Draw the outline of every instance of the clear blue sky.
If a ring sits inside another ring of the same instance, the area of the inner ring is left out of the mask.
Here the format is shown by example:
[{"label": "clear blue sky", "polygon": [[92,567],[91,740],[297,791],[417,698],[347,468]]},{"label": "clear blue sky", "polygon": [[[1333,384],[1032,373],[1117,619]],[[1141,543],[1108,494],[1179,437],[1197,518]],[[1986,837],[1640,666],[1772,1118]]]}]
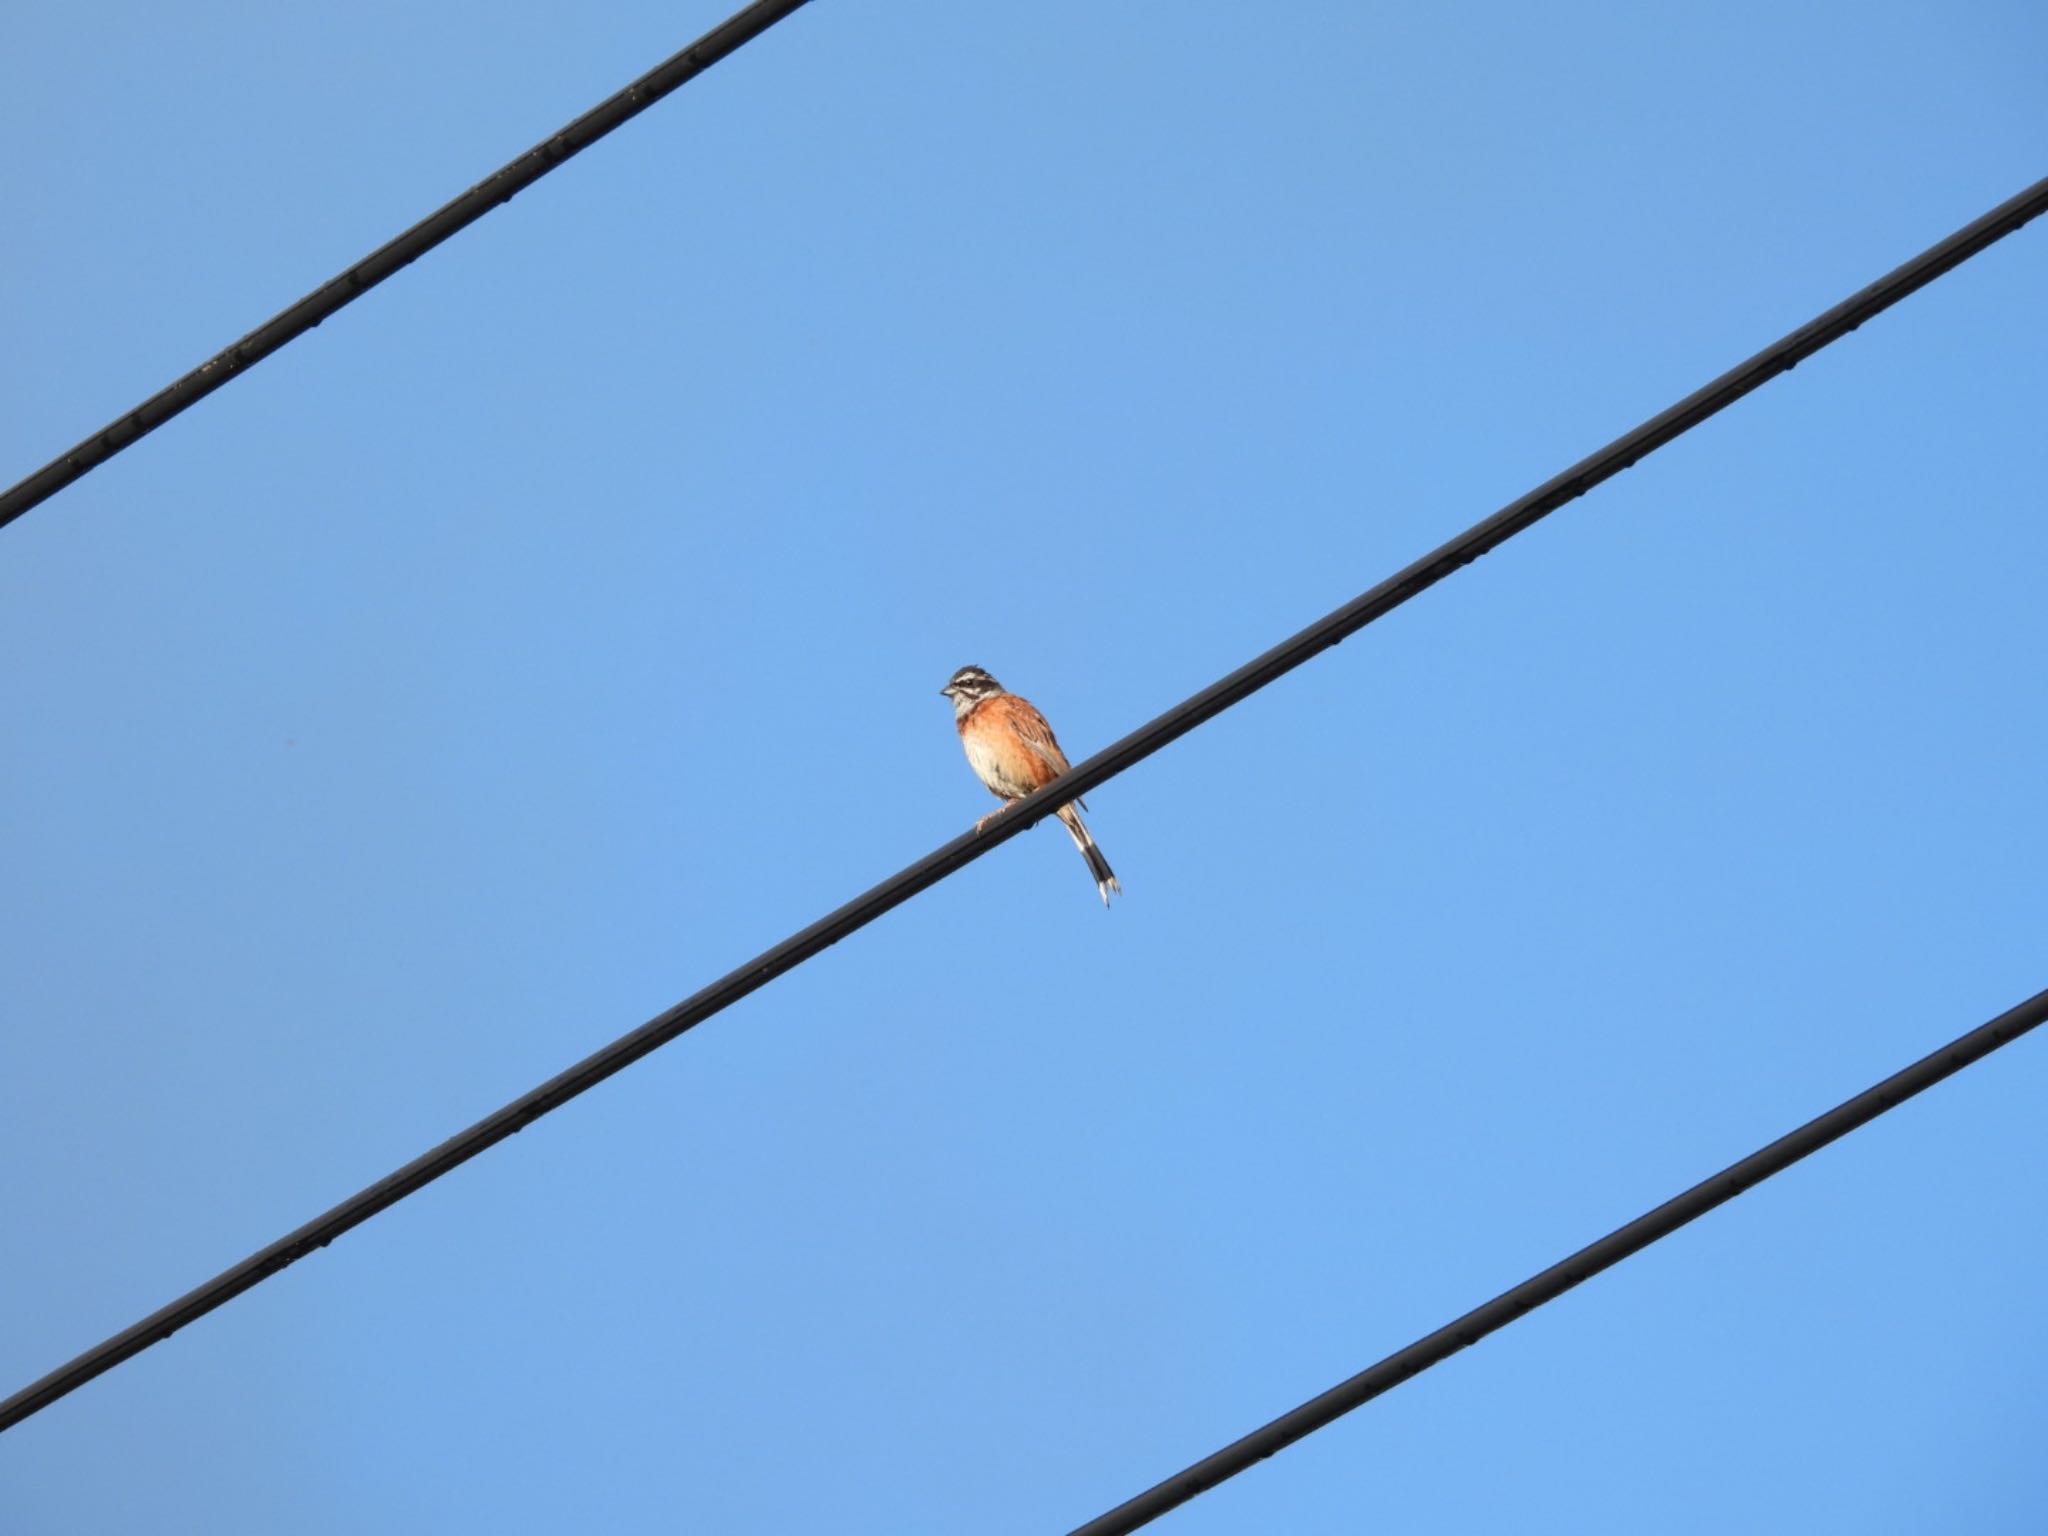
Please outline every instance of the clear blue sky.
[{"label": "clear blue sky", "polygon": [[[949,837],[992,806],[961,760],[939,685],[974,661],[1042,704],[1077,758],[1150,717],[2042,175],[2048,23],[2038,5],[977,5],[823,1],[0,536],[0,1392],[10,1391],[311,1216]],[[428,1191],[0,1439],[0,1527],[11,1536],[498,1531],[1063,1532],[2048,984],[2043,445],[2048,228],[2019,234],[1675,446],[1090,798],[1127,896],[1106,915],[1058,829],[1036,830]],[[1197,1532],[2038,1531],[2048,1370],[2048,1040],[2031,1039],[1164,1522]],[[701,32],[717,5],[22,3],[1,54],[0,480],[26,473]]]}]

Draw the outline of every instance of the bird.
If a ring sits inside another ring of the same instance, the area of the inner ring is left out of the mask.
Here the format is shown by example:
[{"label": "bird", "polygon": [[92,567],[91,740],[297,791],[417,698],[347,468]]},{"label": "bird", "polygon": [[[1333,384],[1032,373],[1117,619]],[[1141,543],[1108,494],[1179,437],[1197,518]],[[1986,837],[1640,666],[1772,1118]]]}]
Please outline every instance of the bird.
[{"label": "bird", "polygon": [[[1058,777],[1070,766],[1043,714],[1027,700],[1006,690],[985,668],[969,665],[957,670],[940,693],[953,702],[956,727],[971,768],[986,788],[1009,804]],[[1055,812],[1088,864],[1106,909],[1112,893],[1121,893],[1121,885],[1075,809],[1086,804],[1078,799]],[[977,831],[999,811],[977,821]]]}]

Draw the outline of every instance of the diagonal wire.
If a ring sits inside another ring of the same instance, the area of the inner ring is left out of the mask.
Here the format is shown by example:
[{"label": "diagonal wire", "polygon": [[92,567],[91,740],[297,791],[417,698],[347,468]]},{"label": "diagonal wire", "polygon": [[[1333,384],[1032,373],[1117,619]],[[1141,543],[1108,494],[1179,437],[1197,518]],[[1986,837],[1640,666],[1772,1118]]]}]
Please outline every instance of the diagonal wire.
[{"label": "diagonal wire", "polygon": [[1272,649],[1074,767],[1056,783],[1002,810],[983,831],[963,834],[563,1072],[140,1321],[105,1340],[0,1403],[1,1432],[382,1211],[827,948],[1114,776],[1287,673],[1713,415],[2048,209],[2048,179],[2042,180],[1692,394]]},{"label": "diagonal wire", "polygon": [[2048,991],[2043,991],[1495,1298],[1070,1533],[1074,1536],[1124,1536],[1534,1310],[2048,1021]]},{"label": "diagonal wire", "polygon": [[187,374],[0,494],[0,528],[8,524],[199,401],[480,218],[800,8],[808,0],[755,0],[700,38]]}]

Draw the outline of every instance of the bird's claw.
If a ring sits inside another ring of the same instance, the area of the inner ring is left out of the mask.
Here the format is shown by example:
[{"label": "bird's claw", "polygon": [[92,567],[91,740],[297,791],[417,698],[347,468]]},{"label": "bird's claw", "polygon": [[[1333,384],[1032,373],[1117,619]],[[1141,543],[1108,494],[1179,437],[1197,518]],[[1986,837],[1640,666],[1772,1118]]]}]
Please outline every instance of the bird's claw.
[{"label": "bird's claw", "polygon": [[977,833],[984,831],[988,823],[1017,802],[1013,799],[1005,801],[1004,805],[977,820],[974,827]]}]

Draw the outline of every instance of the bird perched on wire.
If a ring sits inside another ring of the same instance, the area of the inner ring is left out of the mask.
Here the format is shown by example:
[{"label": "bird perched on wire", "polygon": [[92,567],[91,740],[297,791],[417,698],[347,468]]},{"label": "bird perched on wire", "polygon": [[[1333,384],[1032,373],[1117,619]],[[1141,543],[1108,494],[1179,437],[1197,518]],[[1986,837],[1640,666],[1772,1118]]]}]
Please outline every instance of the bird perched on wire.
[{"label": "bird perched on wire", "polygon": [[[1070,766],[1043,714],[1027,700],[1004,690],[994,677],[977,665],[961,667],[940,692],[953,701],[956,725],[969,764],[984,785],[1008,804],[1062,775]],[[1078,800],[1059,808],[1056,813],[1087,862],[1106,908],[1111,894],[1121,892],[1120,884],[1074,808],[1085,804]],[[997,812],[977,822],[977,830]]]}]

